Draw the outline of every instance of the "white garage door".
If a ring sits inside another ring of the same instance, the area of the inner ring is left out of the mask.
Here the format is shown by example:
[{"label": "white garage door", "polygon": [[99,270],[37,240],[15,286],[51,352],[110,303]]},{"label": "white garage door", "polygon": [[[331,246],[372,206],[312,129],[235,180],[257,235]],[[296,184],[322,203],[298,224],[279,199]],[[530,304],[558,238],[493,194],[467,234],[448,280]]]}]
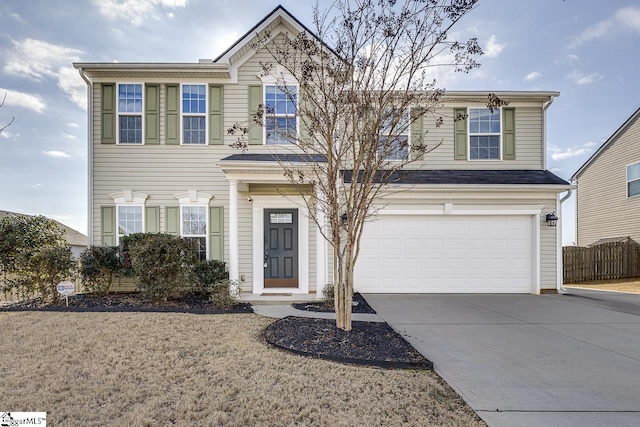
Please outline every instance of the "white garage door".
[{"label": "white garage door", "polygon": [[355,289],[360,292],[383,293],[531,293],[533,286],[533,241],[531,216],[443,216],[381,215],[377,220],[366,224],[355,272]]}]

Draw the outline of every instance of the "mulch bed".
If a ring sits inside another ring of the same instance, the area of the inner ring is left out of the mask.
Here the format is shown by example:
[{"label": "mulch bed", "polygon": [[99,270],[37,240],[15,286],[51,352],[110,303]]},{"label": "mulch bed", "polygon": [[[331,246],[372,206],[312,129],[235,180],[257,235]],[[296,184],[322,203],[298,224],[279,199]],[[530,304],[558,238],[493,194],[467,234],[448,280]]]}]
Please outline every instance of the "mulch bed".
[{"label": "mulch bed", "polygon": [[231,309],[220,308],[212,304],[206,296],[184,296],[167,301],[158,302],[145,298],[142,294],[136,293],[114,294],[106,296],[99,296],[82,294],[70,296],[68,308],[63,297],[56,305],[38,298],[20,302],[8,306],[0,307],[0,311],[31,311],[35,310],[44,311],[93,312],[170,312],[204,314],[235,313],[254,313],[251,305],[247,303],[238,303]]},{"label": "mulch bed", "polygon": [[433,369],[433,364],[412,347],[405,339],[384,322],[366,322],[356,321],[352,322],[352,331],[346,332],[335,327],[335,320],[309,318],[289,316],[275,322],[268,326],[264,333],[264,338],[268,343],[277,347],[300,355],[317,357],[339,362],[375,366],[387,368],[420,369]]},{"label": "mulch bed", "polygon": [[[322,301],[311,301],[313,302],[299,303],[294,303],[293,305],[296,309],[315,312],[335,312],[334,304],[327,305]],[[375,311],[359,293],[354,293],[353,300],[352,313],[361,313],[376,314]]]}]

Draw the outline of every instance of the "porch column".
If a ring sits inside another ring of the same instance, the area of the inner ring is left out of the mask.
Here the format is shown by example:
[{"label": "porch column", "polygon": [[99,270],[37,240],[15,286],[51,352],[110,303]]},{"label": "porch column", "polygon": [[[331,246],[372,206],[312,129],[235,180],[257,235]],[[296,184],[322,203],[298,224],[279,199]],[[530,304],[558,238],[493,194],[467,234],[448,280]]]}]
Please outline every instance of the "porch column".
[{"label": "porch column", "polygon": [[318,226],[316,229],[316,298],[320,299],[324,298],[324,288],[327,283],[327,243],[321,231],[326,229],[325,220],[326,222],[325,213],[317,203],[316,208],[316,215]]},{"label": "porch column", "polygon": [[239,284],[239,278],[238,231],[238,180],[230,180],[229,183],[229,279]]}]

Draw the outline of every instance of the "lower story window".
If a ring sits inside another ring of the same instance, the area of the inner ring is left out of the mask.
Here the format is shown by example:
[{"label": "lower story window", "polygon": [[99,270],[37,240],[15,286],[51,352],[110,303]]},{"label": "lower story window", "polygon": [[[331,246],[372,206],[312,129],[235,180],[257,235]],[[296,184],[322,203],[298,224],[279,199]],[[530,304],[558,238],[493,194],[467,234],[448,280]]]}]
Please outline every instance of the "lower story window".
[{"label": "lower story window", "polygon": [[135,233],[139,233],[143,232],[143,221],[142,206],[117,206],[118,240],[119,238]]},{"label": "lower story window", "polygon": [[206,260],[207,256],[206,244],[207,236],[207,214],[206,216],[207,206],[182,206],[181,233],[182,236],[192,242],[198,258],[200,260]]},{"label": "lower story window", "polygon": [[640,195],[640,162],[627,166],[627,187],[628,197]]}]

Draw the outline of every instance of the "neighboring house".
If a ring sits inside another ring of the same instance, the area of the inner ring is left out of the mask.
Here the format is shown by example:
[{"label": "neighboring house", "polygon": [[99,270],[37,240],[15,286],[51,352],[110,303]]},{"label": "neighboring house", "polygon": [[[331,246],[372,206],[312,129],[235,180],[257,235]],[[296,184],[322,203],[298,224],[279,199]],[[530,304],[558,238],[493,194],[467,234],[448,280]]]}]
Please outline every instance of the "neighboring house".
[{"label": "neighboring house", "polygon": [[640,243],[640,108],[578,169],[571,179],[577,186],[576,206],[577,214],[576,242],[578,246],[588,246],[601,239],[620,237],[628,237]]},{"label": "neighboring house", "polygon": [[[271,293],[320,294],[332,276],[330,251],[273,157],[280,141],[257,128],[248,135],[250,147],[246,155],[228,146],[237,138],[224,132],[236,122],[246,122],[259,105],[270,101],[276,90],[273,81],[261,75],[261,63],[269,59],[267,52],[252,50],[256,34],[268,30],[274,37],[284,32],[303,31],[306,27],[279,6],[218,58],[197,63],[74,63],[89,87],[89,244],[116,245],[122,235],[133,232],[164,232],[191,238],[199,245],[202,257],[224,260],[228,264],[231,279],[238,280],[242,291],[256,294]],[[535,293],[558,289],[562,281],[560,227],[547,227],[546,215],[555,212],[561,217],[559,195],[572,186],[546,170],[545,112],[559,92],[496,92],[510,104],[490,114],[485,107],[488,91],[450,91],[444,96],[442,113],[451,118],[458,113],[469,114],[468,119],[436,128],[422,120],[415,122],[435,141],[443,140],[442,146],[423,156],[421,170],[399,172],[397,184],[408,189],[387,199],[377,219],[366,226],[355,278],[357,292],[476,292]],[[301,159],[288,146],[280,161],[294,162]],[[276,264],[274,251],[285,261]]]},{"label": "neighboring house", "polygon": [[[64,231],[67,244],[71,249],[74,257],[79,257],[82,252],[86,249],[87,245],[87,236],[69,227],[64,224],[54,220]],[[0,210],[0,220],[5,217],[12,216],[29,216],[27,215],[8,211]]]}]

